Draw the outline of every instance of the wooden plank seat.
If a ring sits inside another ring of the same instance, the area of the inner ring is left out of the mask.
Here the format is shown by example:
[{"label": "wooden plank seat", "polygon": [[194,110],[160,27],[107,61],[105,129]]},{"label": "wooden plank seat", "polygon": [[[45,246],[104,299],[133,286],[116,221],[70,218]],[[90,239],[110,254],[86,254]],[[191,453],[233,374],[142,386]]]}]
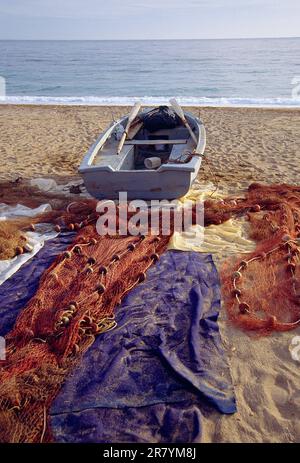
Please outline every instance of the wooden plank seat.
[{"label": "wooden plank seat", "polygon": [[159,139],[155,140],[149,139],[151,140],[126,140],[124,144],[127,145],[162,145],[171,144],[175,145],[180,144],[186,144],[188,140],[184,139],[178,139],[174,140],[164,139]]}]

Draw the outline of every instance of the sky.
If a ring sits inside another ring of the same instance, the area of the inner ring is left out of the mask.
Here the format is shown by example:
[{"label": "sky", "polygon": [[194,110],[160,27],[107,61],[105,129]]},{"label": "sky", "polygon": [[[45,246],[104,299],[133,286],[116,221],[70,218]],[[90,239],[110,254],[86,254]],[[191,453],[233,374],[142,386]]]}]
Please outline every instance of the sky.
[{"label": "sky", "polygon": [[71,40],[75,39],[86,40],[117,39],[185,39],[229,38],[275,37],[300,37],[300,0],[0,0],[0,39],[39,39]]}]

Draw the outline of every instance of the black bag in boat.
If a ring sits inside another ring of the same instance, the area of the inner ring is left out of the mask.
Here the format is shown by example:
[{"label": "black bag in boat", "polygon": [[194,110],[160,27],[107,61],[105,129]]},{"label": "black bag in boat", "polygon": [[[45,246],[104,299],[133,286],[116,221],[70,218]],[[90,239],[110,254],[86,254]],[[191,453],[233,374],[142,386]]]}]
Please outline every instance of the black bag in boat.
[{"label": "black bag in boat", "polygon": [[174,111],[167,106],[159,106],[159,107],[139,116],[140,121],[143,122],[144,128],[148,130],[150,133],[158,130],[165,129],[171,129],[177,127],[181,125],[181,121]]}]

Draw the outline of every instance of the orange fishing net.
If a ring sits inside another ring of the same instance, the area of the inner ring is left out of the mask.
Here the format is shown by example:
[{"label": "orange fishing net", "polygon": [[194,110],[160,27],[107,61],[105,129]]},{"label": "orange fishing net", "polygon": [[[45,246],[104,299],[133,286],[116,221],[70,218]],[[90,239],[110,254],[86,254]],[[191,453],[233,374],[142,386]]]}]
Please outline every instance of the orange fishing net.
[{"label": "orange fishing net", "polygon": [[[36,293],[19,316],[13,329],[6,338],[7,346],[7,357],[0,370],[0,442],[35,442],[48,441],[52,438],[47,425],[47,412],[53,399],[59,390],[65,377],[79,357],[91,344],[96,336],[115,326],[114,310],[128,291],[146,278],[146,271],[166,248],[169,240],[169,236],[140,235],[135,237],[129,236],[99,236],[95,228],[95,224],[89,224],[90,219],[78,226],[79,230],[75,241],[66,252],[59,256],[41,278],[39,287]],[[80,210],[76,209],[77,220],[81,218]],[[63,220],[67,221],[73,213],[69,212]]]},{"label": "orange fishing net", "polygon": [[[48,203],[55,209],[64,209],[71,200],[78,201],[78,193],[80,193],[80,187],[71,186],[64,192],[54,192],[44,191],[35,186],[32,186],[29,180],[21,178],[19,178],[13,181],[0,182],[0,202],[10,205],[14,205],[20,203],[28,207],[34,208],[44,203]],[[72,194],[75,190],[77,194]]]},{"label": "orange fishing net", "polygon": [[232,216],[241,216],[245,215],[250,222],[252,238],[257,241],[257,246],[254,252],[235,261],[225,263],[222,273],[222,293],[230,320],[241,328],[260,334],[268,334],[273,331],[284,331],[293,329],[300,325],[300,187],[284,185],[268,186],[252,184],[244,198],[229,199],[218,203],[209,201],[206,206],[205,219],[206,223],[220,223]]},{"label": "orange fishing net", "polygon": [[0,221],[0,260],[4,259],[8,259],[20,254],[31,251],[30,247],[27,242],[26,231],[35,231],[35,225],[39,223],[50,223],[55,225],[55,229],[58,233],[63,229],[79,231],[84,226],[95,221],[97,217],[96,210],[97,201],[88,199],[84,200],[71,202],[70,197],[68,200],[64,199],[64,202],[58,205],[61,206],[66,204],[66,208],[58,209],[43,213],[33,217],[14,218]]},{"label": "orange fishing net", "polygon": [[[41,222],[48,223],[61,224],[62,226],[66,223],[74,222],[74,226],[80,218],[86,219],[87,215],[95,210],[97,201],[93,200],[84,200],[78,198],[78,194],[70,194],[45,192],[36,187],[30,185],[30,182],[24,179],[18,179],[15,181],[0,182],[0,201],[8,205],[15,205],[19,203],[28,207],[34,208],[46,203],[52,205],[53,211],[30,218],[25,217],[0,221],[0,260],[12,258],[25,252],[30,252],[30,246],[26,245],[26,231],[34,231],[34,225]],[[75,214],[68,212],[68,205],[73,202],[78,204]],[[76,228],[79,228],[77,223]]]},{"label": "orange fishing net", "polygon": [[20,228],[16,223],[11,223],[8,221],[0,221],[0,259],[10,259],[23,252],[27,250],[25,248],[27,240]]}]

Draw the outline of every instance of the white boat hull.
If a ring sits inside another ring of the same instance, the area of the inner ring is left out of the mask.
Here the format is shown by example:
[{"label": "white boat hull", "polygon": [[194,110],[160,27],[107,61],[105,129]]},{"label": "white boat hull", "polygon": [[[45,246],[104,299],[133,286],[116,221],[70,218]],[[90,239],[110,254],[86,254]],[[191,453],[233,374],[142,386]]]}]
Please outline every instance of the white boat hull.
[{"label": "white boat hull", "polygon": [[[117,125],[126,123],[126,118],[113,124],[105,133],[101,135],[87,153],[79,169],[88,192],[94,197],[100,199],[119,199],[119,192],[127,192],[127,199],[166,199],[170,200],[186,195],[199,171],[206,142],[205,129],[200,120],[190,115],[186,114],[187,119],[194,125],[198,143],[193,151],[193,155],[189,161],[183,164],[169,161],[160,165],[158,169],[149,170],[145,169],[135,170],[133,166],[133,147],[129,142],[124,146],[119,156],[113,153],[114,146],[105,147],[111,143],[112,135]],[[180,140],[174,150],[178,152],[189,146],[190,140],[186,140],[186,145],[180,145]],[[178,133],[178,139],[182,138]]]}]

